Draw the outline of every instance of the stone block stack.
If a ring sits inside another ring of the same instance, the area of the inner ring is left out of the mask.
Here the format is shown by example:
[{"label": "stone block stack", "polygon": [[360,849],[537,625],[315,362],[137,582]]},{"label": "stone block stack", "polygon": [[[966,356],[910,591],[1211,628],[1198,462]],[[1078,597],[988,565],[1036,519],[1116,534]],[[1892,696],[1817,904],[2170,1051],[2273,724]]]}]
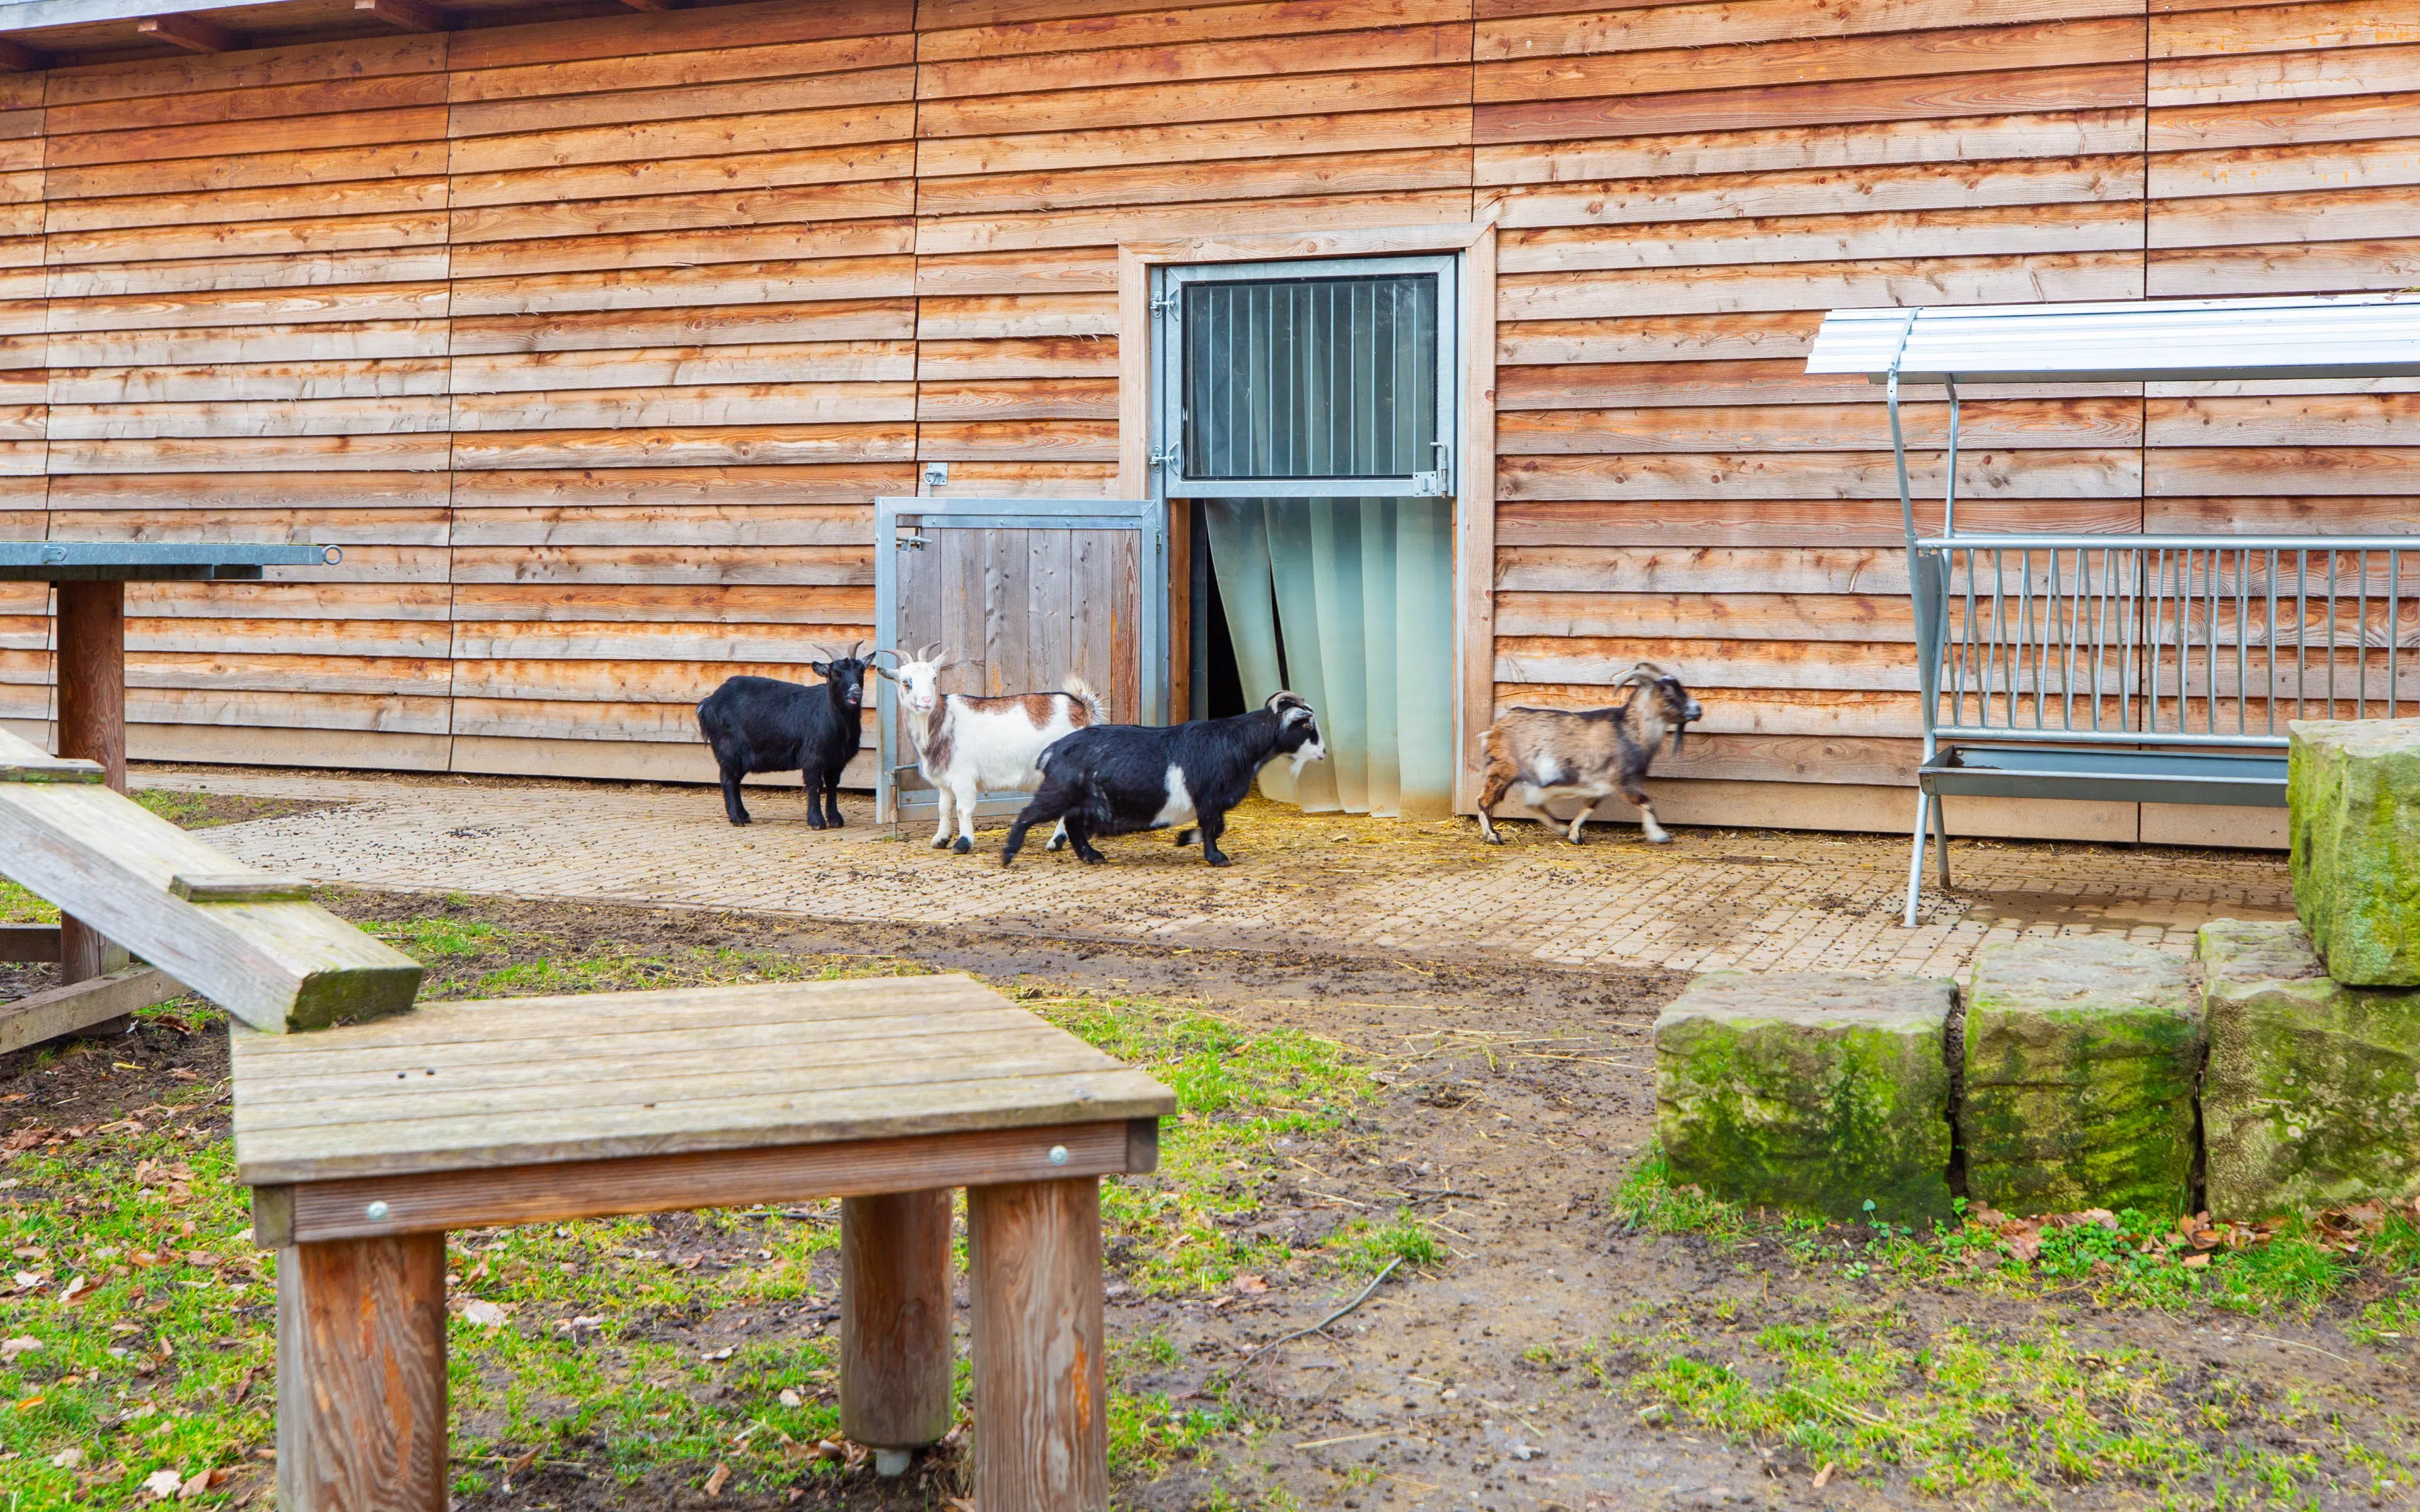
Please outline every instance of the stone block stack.
[{"label": "stone block stack", "polygon": [[2255,1219],[2376,1198],[2420,1196],[2420,719],[2294,723],[2289,764],[2290,864],[2299,922],[2215,922],[2199,932],[2196,982],[2184,963],[2106,935],[2034,937],[1978,951],[1963,1002],[1948,980],[1822,973],[1709,974],[1692,984],[1656,1025],[1658,1132],[1674,1179],[1737,1201],[1819,1216],[1911,1223],[1945,1215],[1957,1182],[1972,1200],[2018,1215],[2121,1208],[2168,1215],[2198,1202],[2222,1218]]}]

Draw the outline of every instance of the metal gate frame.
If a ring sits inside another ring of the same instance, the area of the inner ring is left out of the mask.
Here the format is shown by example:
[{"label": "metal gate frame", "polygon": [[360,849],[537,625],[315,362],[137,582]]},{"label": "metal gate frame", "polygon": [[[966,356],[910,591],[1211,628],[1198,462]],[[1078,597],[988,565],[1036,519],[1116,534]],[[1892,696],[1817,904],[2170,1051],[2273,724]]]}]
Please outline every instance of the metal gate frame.
[{"label": "metal gate frame", "polygon": [[[923,548],[927,530],[966,529],[1133,530],[1139,532],[1138,566],[1140,624],[1137,628],[1139,722],[1149,726],[1168,723],[1171,690],[1169,657],[1168,510],[1163,501],[1148,500],[878,497],[876,501],[876,579],[875,637],[877,645],[895,645],[899,621],[899,551]],[[900,776],[917,770],[917,762],[900,760],[907,748],[898,735],[895,684],[876,677],[877,777],[876,789],[877,824],[934,814],[938,801],[929,790],[900,794]],[[978,805],[977,817],[994,817],[1022,807],[1025,794],[985,793]]]}]

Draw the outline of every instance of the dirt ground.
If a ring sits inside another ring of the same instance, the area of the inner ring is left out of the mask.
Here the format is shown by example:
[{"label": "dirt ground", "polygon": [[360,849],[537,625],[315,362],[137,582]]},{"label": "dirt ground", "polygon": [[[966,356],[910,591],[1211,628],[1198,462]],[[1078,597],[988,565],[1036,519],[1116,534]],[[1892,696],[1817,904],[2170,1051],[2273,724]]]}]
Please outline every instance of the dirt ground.
[{"label": "dirt ground", "polygon": [[[1339,1041],[1375,1072],[1383,1094],[1348,1127],[1288,1150],[1286,1171],[1246,1218],[1252,1234],[1309,1247],[1351,1217],[1416,1212],[1450,1252],[1439,1265],[1400,1268],[1355,1312],[1324,1332],[1254,1354],[1259,1346],[1318,1322],[1358,1288],[1331,1276],[1214,1296],[1145,1297],[1117,1275],[1133,1257],[1111,1250],[1110,1335],[1163,1335],[1176,1350],[1126,1388],[1206,1403],[1229,1381],[1254,1427],[1116,1491],[1120,1505],[1168,1510],[1242,1504],[1428,1509],[1943,1506],[1902,1471],[1830,1478],[1791,1443],[1728,1439],[1642,1407],[1624,1381],[1647,1360],[1622,1318],[1681,1320],[1680,1347],[1714,1360],[1735,1356],[1761,1329],[1857,1315],[1917,1339],[1953,1329],[2018,1341],[2049,1332],[2091,1360],[2149,1350],[2178,1366],[2164,1389],[2183,1401],[2221,1379],[2272,1400],[2324,1396],[2329,1427],[2268,1429],[2274,1449],[2307,1440],[2330,1465],[2330,1438],[2412,1451],[2419,1407],[2406,1354],[2352,1345],[2340,1326],[2391,1283],[2360,1284],[2299,1315],[2249,1321],[2095,1305],[2083,1294],[2030,1300],[1792,1264],[1770,1237],[1732,1244],[1618,1223],[1611,1196],[1652,1128],[1652,1019],[1683,979],[1655,971],[1572,971],[1469,960],[1163,949],[943,928],[812,924],[750,916],[351,893],[334,905],[363,922],[454,910],[550,940],[549,951],[717,948],[888,957],[1061,993],[1131,994],[1198,1003],[1249,1027],[1293,1026]],[[0,1058],[0,1125],[105,1121],[157,1100],[165,1087],[225,1076],[225,1038],[152,1021],[136,1034],[36,1065],[26,1055]],[[457,1512],[658,1506],[939,1507],[963,1484],[954,1449],[931,1456],[903,1483],[851,1475],[832,1491],[705,1499],[690,1481],[665,1478],[628,1489],[575,1458],[532,1464],[512,1487],[462,1498]],[[772,1332],[834,1328],[828,1304],[666,1319],[659,1325],[703,1350]],[[744,1264],[756,1235],[668,1216],[655,1226],[672,1264]],[[2059,1506],[2150,1505],[2143,1487],[2119,1476],[2057,1487]],[[2350,1507],[2405,1504],[2403,1488],[2314,1493],[2278,1504]],[[197,1123],[203,1136],[225,1137],[223,1105]],[[2210,1429],[2213,1448],[2241,1439],[2241,1427]]]}]

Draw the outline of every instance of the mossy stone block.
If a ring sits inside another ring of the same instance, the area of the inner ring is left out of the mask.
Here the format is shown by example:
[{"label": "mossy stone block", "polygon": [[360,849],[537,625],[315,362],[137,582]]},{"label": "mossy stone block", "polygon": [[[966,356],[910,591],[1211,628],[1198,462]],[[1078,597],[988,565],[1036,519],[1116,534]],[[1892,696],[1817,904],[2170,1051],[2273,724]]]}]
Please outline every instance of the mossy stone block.
[{"label": "mossy stone block", "polygon": [[2189,1197],[2195,1152],[2195,1095],[2204,1049],[2201,1006],[2183,962],[2113,935],[2078,935],[2025,939],[1982,949],[1976,956],[1964,1019],[1961,1113],[1969,1197],[2013,1214],[2040,1214],[2099,1208],[2171,1214],[2182,1211]]},{"label": "mossy stone block", "polygon": [[2296,909],[2331,977],[2356,986],[2420,986],[2420,718],[2392,720],[2298,721],[2291,723],[2288,782],[2290,868]]},{"label": "mossy stone block", "polygon": [[2211,1048],[2202,1094],[2209,1206],[2215,1216],[2248,1219],[2366,1200],[2420,1195],[2420,989],[2348,986],[2330,978],[2300,924],[2221,920],[2198,932]]},{"label": "mossy stone block", "polygon": [[1956,989],[1948,980],[1819,972],[1753,975],[1716,971],[1699,976],[1661,1015],[1655,1025],[1657,1130],[1673,1180],[1736,1202],[1837,1219],[1876,1218],[1910,1225],[1949,1216],[1949,1080],[1944,1047]]}]

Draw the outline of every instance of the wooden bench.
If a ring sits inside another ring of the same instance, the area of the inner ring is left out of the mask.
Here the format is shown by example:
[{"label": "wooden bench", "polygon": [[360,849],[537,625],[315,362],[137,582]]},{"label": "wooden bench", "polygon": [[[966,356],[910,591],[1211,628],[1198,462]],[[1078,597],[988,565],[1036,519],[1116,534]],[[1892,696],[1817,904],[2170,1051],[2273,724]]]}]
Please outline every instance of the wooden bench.
[{"label": "wooden bench", "polygon": [[840,1387],[843,1433],[891,1455],[939,1440],[951,1425],[950,1188],[968,1188],[975,1425],[975,1504],[985,1512],[1066,1512],[1107,1507],[1107,1439],[1098,1177],[1155,1168],[1158,1119],[1174,1108],[1170,1091],[962,975],[439,1004],[380,1022],[284,1037],[236,1030],[232,1048],[238,1180],[252,1187],[257,1239],[278,1248],[278,1504],[291,1512],[443,1512],[447,1500],[444,1230],[631,1213],[843,1197]]}]

